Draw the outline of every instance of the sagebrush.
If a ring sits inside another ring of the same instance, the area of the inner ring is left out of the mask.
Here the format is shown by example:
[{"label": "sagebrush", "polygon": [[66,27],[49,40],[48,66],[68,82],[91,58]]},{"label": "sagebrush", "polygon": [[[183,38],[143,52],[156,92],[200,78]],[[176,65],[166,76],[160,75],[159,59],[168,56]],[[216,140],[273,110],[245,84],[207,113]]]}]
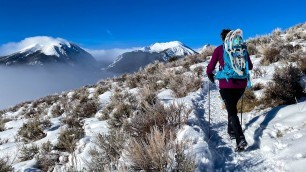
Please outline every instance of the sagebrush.
[{"label": "sagebrush", "polygon": [[263,103],[264,104],[268,106],[272,106],[284,104],[291,104],[296,102],[303,94],[303,90],[299,83],[300,78],[302,75],[302,73],[300,69],[292,65],[288,65],[287,67],[281,68],[276,69],[276,72],[274,73],[272,81],[268,83],[264,92]]}]

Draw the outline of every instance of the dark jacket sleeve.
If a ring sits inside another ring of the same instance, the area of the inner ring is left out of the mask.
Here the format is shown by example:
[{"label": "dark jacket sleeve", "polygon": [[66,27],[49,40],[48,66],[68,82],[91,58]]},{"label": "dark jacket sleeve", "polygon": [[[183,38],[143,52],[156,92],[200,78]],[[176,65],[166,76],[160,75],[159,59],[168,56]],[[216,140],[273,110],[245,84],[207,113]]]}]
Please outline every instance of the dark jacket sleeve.
[{"label": "dark jacket sleeve", "polygon": [[218,46],[214,51],[212,55],[212,57],[207,67],[206,72],[207,75],[212,74],[218,61],[218,54],[219,56]]}]

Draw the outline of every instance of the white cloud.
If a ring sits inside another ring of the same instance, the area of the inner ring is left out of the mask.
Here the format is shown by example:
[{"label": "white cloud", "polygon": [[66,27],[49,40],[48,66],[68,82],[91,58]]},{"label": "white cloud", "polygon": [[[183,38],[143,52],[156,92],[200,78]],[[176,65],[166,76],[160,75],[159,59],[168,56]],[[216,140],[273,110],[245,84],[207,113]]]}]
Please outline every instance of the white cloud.
[{"label": "white cloud", "polygon": [[123,49],[119,48],[109,49],[84,49],[87,51],[92,55],[94,56],[96,60],[101,61],[102,61],[110,63],[114,61],[118,56],[126,52],[128,52],[141,49],[141,47],[134,47],[132,48],[127,48]]}]

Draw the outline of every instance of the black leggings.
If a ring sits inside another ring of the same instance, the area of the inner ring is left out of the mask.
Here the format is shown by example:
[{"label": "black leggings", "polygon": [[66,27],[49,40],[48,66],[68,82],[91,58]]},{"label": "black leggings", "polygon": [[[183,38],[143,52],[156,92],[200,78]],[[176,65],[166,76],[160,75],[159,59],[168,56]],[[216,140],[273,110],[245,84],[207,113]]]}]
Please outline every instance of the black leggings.
[{"label": "black leggings", "polygon": [[231,133],[235,135],[236,139],[236,143],[238,144],[242,138],[244,139],[245,137],[242,130],[237,113],[238,113],[237,108],[237,104],[239,100],[243,94],[245,90],[244,88],[240,89],[220,89],[220,93],[223,100],[225,104],[227,112],[228,112],[228,131],[229,135]]}]

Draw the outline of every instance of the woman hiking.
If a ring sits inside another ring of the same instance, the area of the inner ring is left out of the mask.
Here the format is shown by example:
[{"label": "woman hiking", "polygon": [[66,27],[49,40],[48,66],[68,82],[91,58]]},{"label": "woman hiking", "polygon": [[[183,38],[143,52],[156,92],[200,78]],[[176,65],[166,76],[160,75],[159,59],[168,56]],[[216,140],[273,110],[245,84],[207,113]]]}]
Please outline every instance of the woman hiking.
[{"label": "woman hiking", "polygon": [[[242,128],[239,122],[237,107],[238,100],[240,99],[244,92],[248,82],[248,78],[237,78],[229,76],[225,78],[217,78],[219,81],[220,94],[225,104],[228,115],[228,133],[231,139],[236,139],[237,146],[236,151],[244,150],[244,149],[248,144],[243,133]],[[221,33],[221,37],[223,44],[217,47],[214,51],[211,59],[207,67],[206,73],[210,81],[214,83],[215,75],[212,73],[215,69],[217,63],[219,63],[219,71],[224,70],[225,62],[224,57],[225,55],[229,56],[227,51],[224,50],[225,45],[224,40],[229,38],[225,36],[228,36],[234,32],[229,29],[223,29]],[[246,67],[248,67],[247,71],[253,69],[253,65],[247,52],[245,47],[244,51],[246,58],[248,62],[246,62]]]}]

